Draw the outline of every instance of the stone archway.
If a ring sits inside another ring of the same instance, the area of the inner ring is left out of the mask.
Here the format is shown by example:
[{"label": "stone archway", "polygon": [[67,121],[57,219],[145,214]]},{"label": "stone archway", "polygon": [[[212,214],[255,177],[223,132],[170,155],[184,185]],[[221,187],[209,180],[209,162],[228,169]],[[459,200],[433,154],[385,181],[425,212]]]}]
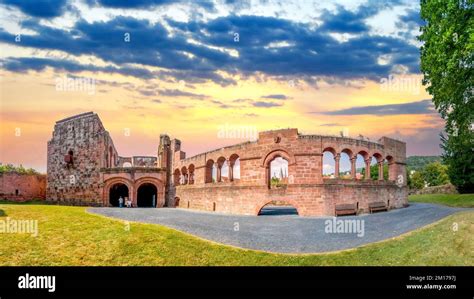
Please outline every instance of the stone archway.
[{"label": "stone archway", "polygon": [[[134,192],[133,183],[126,179],[119,177],[115,177],[109,179],[104,182],[103,193],[103,206],[118,206],[118,199],[121,195],[125,201],[125,196],[129,198],[132,202],[134,198]],[[128,190],[122,192],[117,196],[116,188],[121,188],[121,190]],[[123,187],[113,187],[115,186],[125,186]],[[111,202],[111,198],[114,200]]]},{"label": "stone archway", "polygon": [[[133,205],[137,207],[162,207],[165,203],[165,192],[164,185],[162,181],[156,178],[150,177],[144,177],[135,181],[135,194],[134,198]],[[152,199],[154,195],[154,200]]]},{"label": "stone archway", "polygon": [[158,196],[158,189],[154,184],[150,183],[142,183],[137,189],[137,196],[136,200],[137,204],[137,207],[155,207],[157,206]]},{"label": "stone archway", "polygon": [[129,197],[130,191],[129,193],[129,189],[126,184],[122,183],[116,183],[112,185],[111,185],[109,189],[109,205],[115,207],[119,207],[119,198],[121,197],[123,200],[122,205],[126,204],[125,203],[125,200]]},{"label": "stone archway", "polygon": [[[279,200],[268,200],[261,202],[256,207],[254,215],[260,216],[261,215],[298,215],[298,216],[302,215],[299,206],[295,202],[295,201],[291,199],[286,198]],[[266,207],[269,209],[265,212]]]}]

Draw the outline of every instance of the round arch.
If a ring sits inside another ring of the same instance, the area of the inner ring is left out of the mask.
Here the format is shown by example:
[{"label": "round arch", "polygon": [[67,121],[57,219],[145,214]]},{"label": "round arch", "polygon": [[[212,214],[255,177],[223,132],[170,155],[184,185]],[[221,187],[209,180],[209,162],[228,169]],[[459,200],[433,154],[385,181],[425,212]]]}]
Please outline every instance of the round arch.
[{"label": "round arch", "polygon": [[383,160],[383,155],[378,152],[374,152],[372,155],[372,157],[374,157],[377,161],[378,162],[384,161]]},{"label": "round arch", "polygon": [[[164,185],[162,181],[156,178],[150,177],[144,177],[135,181],[135,193],[133,205],[139,207],[159,207],[164,201]],[[156,197],[153,204],[153,194]],[[141,186],[143,188],[140,190]]]},{"label": "round arch", "polygon": [[351,149],[347,148],[345,148],[341,150],[341,154],[344,153],[348,155],[351,160],[354,156],[354,152]]},{"label": "round arch", "polygon": [[[274,201],[276,200],[272,199],[266,199],[262,201],[261,201],[257,204],[255,209],[254,211],[254,215],[258,216],[261,212],[264,207],[270,204]],[[296,211],[297,215],[301,215],[299,206],[294,199],[285,198],[283,199],[277,201],[279,201],[287,203],[292,206],[293,206]]]},{"label": "round arch", "polygon": [[328,152],[332,153],[334,157],[337,155],[337,151],[332,147],[325,147],[322,152],[324,155],[324,152]]},{"label": "round arch", "polygon": [[157,206],[158,196],[158,189],[154,184],[150,183],[142,183],[137,189],[136,206],[139,207],[151,207],[153,208]]},{"label": "round arch", "polygon": [[295,164],[295,158],[293,154],[282,149],[276,149],[270,152],[262,159],[261,164],[262,167],[269,167],[269,163],[273,160],[278,157],[281,157],[288,161],[289,166]]},{"label": "round arch", "polygon": [[128,190],[128,195],[132,200],[133,201],[134,188],[133,187],[133,182],[127,179],[119,177],[115,178],[111,178],[105,181],[104,180],[103,205],[106,206],[110,206],[110,195],[111,187],[114,185],[118,184],[122,184],[126,186]]}]

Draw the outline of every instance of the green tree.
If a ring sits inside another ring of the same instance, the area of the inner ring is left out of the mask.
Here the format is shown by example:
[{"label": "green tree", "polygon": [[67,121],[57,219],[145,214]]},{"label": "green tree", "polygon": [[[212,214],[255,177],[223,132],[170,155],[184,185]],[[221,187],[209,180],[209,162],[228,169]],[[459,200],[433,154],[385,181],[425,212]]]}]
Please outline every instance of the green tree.
[{"label": "green tree", "polygon": [[424,188],[425,184],[425,182],[422,171],[415,171],[410,177],[410,183],[409,187],[413,189],[420,189]]},{"label": "green tree", "polygon": [[422,172],[422,176],[423,176],[425,182],[430,186],[436,186],[443,185],[449,183],[449,178],[447,173],[448,171],[448,167],[438,162],[434,162],[427,165],[425,167]]},{"label": "green tree", "polygon": [[445,127],[446,136],[442,135],[443,161],[448,167],[448,174],[451,181],[461,193],[474,192],[474,134],[473,130],[474,110],[474,70],[473,66],[474,52],[474,0],[421,0],[421,16],[425,23],[421,28],[422,33],[419,38],[424,44],[421,48],[421,70],[424,76],[423,84],[427,86],[427,90],[432,96],[435,107],[446,122]]}]

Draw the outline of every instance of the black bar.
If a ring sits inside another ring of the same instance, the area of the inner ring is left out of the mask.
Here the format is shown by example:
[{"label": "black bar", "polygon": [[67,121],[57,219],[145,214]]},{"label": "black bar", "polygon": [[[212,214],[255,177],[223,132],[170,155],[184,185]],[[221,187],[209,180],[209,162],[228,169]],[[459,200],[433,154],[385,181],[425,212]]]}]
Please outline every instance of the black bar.
[{"label": "black bar", "polygon": [[[474,298],[473,267],[0,267],[0,299],[38,296],[54,298],[115,298],[119,297],[146,298],[184,297],[189,298],[224,298],[229,296],[245,298],[254,297],[268,297],[283,296],[289,298],[318,298],[324,294],[344,298],[419,298],[423,297],[438,298]],[[18,289],[19,277],[26,274],[38,276],[55,276],[56,282],[55,292],[51,293],[46,289]],[[428,284],[455,285],[456,289],[433,290],[435,289],[407,290],[407,284]],[[431,278],[422,282],[411,280],[409,276]],[[455,280],[445,280],[448,277]]]}]

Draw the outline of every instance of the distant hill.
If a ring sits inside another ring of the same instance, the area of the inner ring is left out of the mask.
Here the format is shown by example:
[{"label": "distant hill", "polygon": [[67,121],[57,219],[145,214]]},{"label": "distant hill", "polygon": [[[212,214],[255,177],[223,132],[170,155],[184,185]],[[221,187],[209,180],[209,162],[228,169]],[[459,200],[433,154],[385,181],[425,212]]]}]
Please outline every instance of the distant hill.
[{"label": "distant hill", "polygon": [[411,157],[407,157],[407,166],[409,170],[413,170],[417,171],[421,169],[426,165],[430,163],[438,161],[441,162],[441,157],[439,156],[409,156]]}]

